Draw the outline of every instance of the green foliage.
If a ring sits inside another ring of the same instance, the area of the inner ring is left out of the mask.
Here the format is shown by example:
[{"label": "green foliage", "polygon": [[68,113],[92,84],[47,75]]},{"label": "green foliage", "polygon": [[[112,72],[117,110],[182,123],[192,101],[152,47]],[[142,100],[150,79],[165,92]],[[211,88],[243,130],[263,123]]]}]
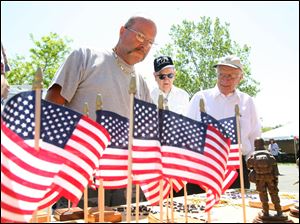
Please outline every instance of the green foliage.
[{"label": "green foliage", "polygon": [[275,129],[283,126],[284,125],[281,124],[277,125],[273,127],[262,127],[262,133]]},{"label": "green foliage", "polygon": [[16,58],[10,59],[9,61],[11,68],[11,70],[8,75],[8,80],[11,85],[20,85],[27,84],[31,85],[38,67],[42,68],[43,74],[43,87],[46,88],[48,87],[55,73],[71,49],[68,45],[72,40],[68,38],[60,38],[58,34],[54,33],[50,33],[49,35],[44,36],[39,40],[35,40],[32,34],[29,35],[35,46],[35,47],[30,49],[30,61],[27,61],[24,56],[17,55]]},{"label": "green foliage", "polygon": [[252,96],[255,96],[259,91],[258,87],[259,83],[251,78],[251,71],[248,59],[250,52],[250,48],[245,44],[242,48],[234,41],[230,40],[230,35],[228,30],[229,24],[222,25],[217,17],[214,22],[210,18],[200,17],[200,22],[196,23],[192,21],[183,20],[182,24],[178,25],[173,25],[169,33],[172,39],[172,43],[166,44],[165,46],[155,53],[155,56],[164,55],[168,55],[172,57],[177,71],[177,75],[174,84],[179,87],[185,89],[192,97],[197,91],[209,88],[214,87],[216,83],[216,74],[215,69],[213,66],[219,58],[229,54],[234,54],[240,57],[244,65],[244,78],[241,82],[238,88]]},{"label": "green foliage", "polygon": [[275,128],[269,127],[262,127],[262,133],[269,131]]}]

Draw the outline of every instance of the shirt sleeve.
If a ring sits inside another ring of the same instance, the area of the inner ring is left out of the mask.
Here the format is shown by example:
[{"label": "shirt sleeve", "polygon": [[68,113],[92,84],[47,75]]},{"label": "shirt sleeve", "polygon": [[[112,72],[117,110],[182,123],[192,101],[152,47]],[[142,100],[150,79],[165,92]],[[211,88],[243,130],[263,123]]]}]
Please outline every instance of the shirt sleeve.
[{"label": "shirt sleeve", "polygon": [[255,105],[252,98],[251,99],[249,103],[249,107],[251,111],[251,116],[247,119],[250,119],[250,124],[251,128],[249,133],[248,134],[248,138],[250,142],[251,146],[251,150],[247,152],[246,157],[246,159],[250,157],[250,156],[254,151],[255,147],[254,146],[254,142],[256,138],[261,137],[261,123],[258,116]]},{"label": "shirt sleeve", "polygon": [[85,50],[81,48],[77,50],[75,50],[70,54],[66,60],[61,66],[55,75],[55,76],[49,88],[51,88],[52,85],[57,84],[61,86],[62,87],[60,95],[63,97],[69,102],[71,101],[83,77],[86,67],[87,58],[86,54],[86,50]]}]

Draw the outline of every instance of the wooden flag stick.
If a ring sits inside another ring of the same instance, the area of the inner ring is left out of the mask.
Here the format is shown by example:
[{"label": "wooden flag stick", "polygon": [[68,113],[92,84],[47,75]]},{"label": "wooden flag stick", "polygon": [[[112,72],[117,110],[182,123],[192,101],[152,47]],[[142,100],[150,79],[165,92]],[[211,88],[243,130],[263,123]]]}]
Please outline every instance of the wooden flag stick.
[{"label": "wooden flag stick", "polygon": [[166,222],[169,222],[169,196],[167,196],[166,205]]},{"label": "wooden flag stick", "polygon": [[[207,223],[211,223],[211,214],[210,209],[207,213]],[[206,195],[208,192],[208,188],[205,188]],[[206,198],[207,200],[207,197]]]},{"label": "wooden flag stick", "polygon": [[171,178],[169,179],[170,185],[170,196],[171,210],[171,223],[174,223],[174,212],[173,197],[173,182]]},{"label": "wooden flag stick", "polygon": [[38,151],[39,151],[40,132],[41,116],[41,98],[42,80],[42,70],[39,68],[38,68],[34,78],[33,89],[34,91],[35,89],[35,136],[34,140],[35,144],[35,150]]},{"label": "wooden flag stick", "polygon": [[211,223],[211,212],[209,210],[207,213],[207,223]]},{"label": "wooden flag stick", "polygon": [[185,223],[188,223],[188,218],[187,203],[187,188],[186,187],[187,183],[185,183],[184,186],[184,203],[185,217]]},{"label": "wooden flag stick", "polygon": [[163,207],[163,195],[162,197],[163,193],[163,180],[161,179],[159,183],[160,199],[159,206],[160,204],[160,223],[163,223],[163,218],[164,214]]},{"label": "wooden flag stick", "polygon": [[104,217],[105,201],[104,197],[105,198],[104,194],[103,179],[101,178],[99,179],[98,196],[98,204],[99,218],[99,222],[102,223],[104,222]]},{"label": "wooden flag stick", "polygon": [[[160,97],[162,96],[163,105],[163,109],[165,110],[169,110],[168,101],[168,100],[163,99],[163,95],[161,94],[158,96]],[[167,197],[166,212],[166,222],[169,222],[169,199],[168,201],[169,197]],[[162,186],[160,194],[161,199],[163,200],[163,190],[164,192],[163,186]],[[162,99],[157,99],[160,100]]]},{"label": "wooden flag stick", "polygon": [[[205,104],[203,98],[200,98],[199,105],[200,112],[205,112]],[[207,222],[210,223],[211,223],[211,214],[210,209],[207,213]],[[205,192],[206,190],[206,194],[208,193],[208,189],[206,187]]]},{"label": "wooden flag stick", "polygon": [[199,105],[200,112],[205,112],[205,104],[203,98],[200,98]]},{"label": "wooden flag stick", "polygon": [[[98,206],[99,218],[99,222],[102,223],[104,222],[104,218],[105,202],[105,193],[103,185],[103,179],[101,178],[99,179],[98,196]],[[96,103],[96,110],[102,110],[103,108],[102,98],[101,94],[97,94]]]},{"label": "wooden flag stick", "polygon": [[[161,178],[159,184],[160,188],[160,192],[159,196],[160,194],[160,199],[159,203],[160,207],[160,223],[163,223],[163,213],[164,215],[163,208],[163,181]],[[160,92],[158,100],[158,109],[164,109],[164,101],[163,96]]]},{"label": "wooden flag stick", "polygon": [[[84,222],[87,223],[88,223],[88,186],[86,186],[84,190]],[[88,104],[87,101],[84,105],[83,111],[84,115],[89,116]]]},{"label": "wooden flag stick", "polygon": [[128,224],[131,220],[131,208],[132,188],[132,154],[133,134],[133,126],[134,98],[136,91],[136,78],[134,75],[131,77],[129,89],[130,99],[130,109],[129,126],[128,155],[128,175],[127,194],[127,207],[126,212],[127,210],[126,216],[126,220]]},{"label": "wooden flag stick", "polygon": [[136,216],[135,214],[136,218],[135,216],[136,222],[137,224],[139,221],[139,202],[140,198],[139,200],[140,188],[138,183],[136,186],[136,210],[135,212]]},{"label": "wooden flag stick", "polygon": [[235,108],[236,121],[237,127],[237,132],[238,146],[239,150],[240,168],[240,177],[241,195],[242,199],[243,217],[243,222],[246,223],[246,214],[245,197],[244,181],[243,172],[243,165],[242,156],[240,140],[240,114],[238,105],[236,103]]},{"label": "wooden flag stick", "polygon": [[87,186],[84,190],[84,210],[83,208],[84,212],[84,222],[87,223],[88,223],[88,189]]},{"label": "wooden flag stick", "polygon": [[[35,90],[35,122],[34,141],[34,147],[36,151],[39,151],[40,132],[41,118],[41,99],[42,79],[42,72],[41,68],[38,68],[34,77],[34,81],[33,84],[32,89]],[[38,210],[36,210],[33,214],[32,218],[32,222],[38,222],[37,216]]]},{"label": "wooden flag stick", "polygon": [[49,223],[50,223],[51,219],[51,210],[52,212],[51,207],[50,205],[47,209],[47,215],[46,222]]}]

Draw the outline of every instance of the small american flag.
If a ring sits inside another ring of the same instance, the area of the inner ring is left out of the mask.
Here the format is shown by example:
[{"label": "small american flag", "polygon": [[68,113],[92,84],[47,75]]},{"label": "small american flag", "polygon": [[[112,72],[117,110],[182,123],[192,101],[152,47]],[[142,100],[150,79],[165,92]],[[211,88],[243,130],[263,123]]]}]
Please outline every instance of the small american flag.
[{"label": "small american flag", "polygon": [[[204,123],[211,125],[219,130],[221,133],[230,138],[230,151],[227,164],[227,167],[225,171],[225,175],[222,187],[222,193],[224,193],[232,184],[238,176],[236,169],[240,168],[239,167],[239,150],[237,137],[237,128],[236,121],[235,117],[231,117],[223,119],[217,120],[210,115],[204,112],[201,112],[201,121]],[[212,191],[208,190],[207,195],[207,204],[211,205],[206,207],[210,208],[216,203],[214,197],[211,196],[212,192]]]},{"label": "small american flag", "polygon": [[162,171],[161,156],[159,136],[159,126],[157,105],[153,104],[134,98],[134,126],[132,154],[132,172],[134,176],[133,183],[140,184],[157,180],[161,179]]},{"label": "small american flag", "polygon": [[[97,116],[96,121],[104,127],[109,132],[111,137],[110,142],[107,147],[99,161],[99,167],[97,171],[95,177],[97,181],[99,178],[103,179],[103,184],[104,188],[108,189],[125,188],[128,182],[128,146],[129,124],[128,119],[115,113],[109,111],[101,110],[97,110],[96,113]],[[96,186],[98,185],[96,180]]]},{"label": "small american flag", "polygon": [[237,173],[236,169],[239,169],[240,163],[239,149],[238,142],[238,135],[237,131],[236,118],[234,117],[230,117],[223,119],[219,120],[220,123],[225,130],[227,135],[230,139],[231,140],[229,157],[228,159],[227,168],[225,174],[225,178],[223,184],[223,193],[231,186],[238,176],[238,171]]},{"label": "small american flag", "polygon": [[[158,128],[158,114],[156,105],[136,99],[134,99],[134,121],[132,155],[132,166],[133,184],[141,184],[156,180],[161,178],[161,158]],[[107,129],[111,136],[111,141],[99,162],[99,169],[96,176],[103,179],[105,188],[122,188],[127,186],[128,168],[128,147],[129,127],[129,123],[128,119],[110,111],[98,110],[100,111],[96,111],[97,117],[97,122],[104,126]]]},{"label": "small american flag", "polygon": [[210,115],[204,112],[201,112],[201,121],[204,123],[209,124],[217,128],[222,133],[226,136],[230,138],[231,141],[230,146],[230,151],[228,159],[227,168],[225,174],[225,179],[223,183],[223,192],[224,192],[228,189],[238,176],[236,169],[239,169],[239,153],[237,128],[236,121],[235,117],[231,117],[223,119],[217,120]]},{"label": "small american flag", "polygon": [[163,174],[169,178],[180,179],[192,183],[197,184],[203,188],[210,189],[211,190],[216,202],[219,200],[222,190],[222,186],[224,178],[224,174],[226,169],[229,151],[230,140],[223,135],[220,131],[212,126],[202,123],[196,121],[170,111],[160,110],[159,114],[161,127],[160,128],[162,151]]},{"label": "small american flag", "polygon": [[29,222],[32,217],[33,212],[38,208],[40,202],[44,197],[47,191],[51,186],[54,180],[54,176],[58,173],[62,165],[62,160],[54,154],[42,148],[37,152],[35,148],[26,144],[22,138],[14,132],[10,130],[1,118],[1,222]]},{"label": "small american flag", "polygon": [[230,152],[228,162],[228,168],[237,169],[239,168],[239,152],[237,134],[237,128],[236,121],[235,117],[231,117],[223,119],[217,120],[208,114],[204,112],[201,112],[201,121],[206,124],[209,124],[216,128],[224,135],[230,138],[231,142],[230,147]]},{"label": "small american flag", "polygon": [[[41,152],[45,151],[49,154],[55,155],[56,159],[61,162],[61,167],[58,173],[54,176],[54,180],[43,199],[39,204],[39,209],[49,206],[55,202],[61,197],[65,197],[75,204],[80,200],[83,190],[87,185],[93,172],[98,166],[99,159],[102,153],[109,141],[109,133],[100,125],[86,116],[64,107],[42,100],[41,103],[41,127],[40,134],[41,138],[39,144],[40,148],[39,153],[39,157]],[[17,134],[28,147],[34,147],[34,132],[35,122],[34,118],[35,100],[35,91],[28,91],[17,94],[7,102],[3,111],[2,116],[3,121],[6,127]],[[13,149],[8,146],[4,146],[9,150],[13,153]],[[24,178],[22,175],[20,178]]]},{"label": "small american flag", "polygon": [[227,118],[219,120],[220,123],[223,128],[224,128],[227,135],[230,138],[231,142],[230,147],[230,151],[227,168],[230,169],[239,169],[239,156],[238,137],[237,129],[236,118],[234,117],[230,117],[228,118]]}]

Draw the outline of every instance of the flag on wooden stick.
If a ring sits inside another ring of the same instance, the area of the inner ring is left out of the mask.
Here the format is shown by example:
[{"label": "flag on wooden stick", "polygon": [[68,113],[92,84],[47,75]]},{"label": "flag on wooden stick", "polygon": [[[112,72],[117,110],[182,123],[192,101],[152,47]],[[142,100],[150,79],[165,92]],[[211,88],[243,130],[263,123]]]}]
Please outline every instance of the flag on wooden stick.
[{"label": "flag on wooden stick", "polygon": [[183,116],[170,111],[159,110],[161,142],[163,170],[164,176],[171,178],[183,180],[192,183],[197,184],[203,188],[211,189],[216,202],[219,200],[222,190],[222,186],[224,178],[224,174],[226,169],[229,151],[230,140],[223,135],[220,131],[211,125],[208,125]]},{"label": "flag on wooden stick", "polygon": [[[39,209],[47,207],[56,202],[59,198],[63,196],[72,201],[74,205],[80,200],[84,188],[86,187],[93,172],[98,166],[98,162],[102,153],[109,141],[109,134],[103,127],[96,122],[81,114],[67,108],[42,100],[41,105],[40,142],[39,146],[40,150],[36,152],[38,157],[45,160],[52,155],[61,166],[54,178],[53,182],[47,190],[42,201],[39,201]],[[30,148],[34,146],[34,130],[35,124],[34,120],[35,102],[35,91],[26,91],[18,94],[11,98],[6,104],[2,114],[3,128],[7,128],[5,133],[13,132],[17,135],[19,140],[24,148],[28,147]],[[2,145],[14,155],[14,152],[10,145]],[[18,176],[24,173],[16,174],[21,180],[25,176]],[[27,169],[26,162],[20,164],[24,165],[23,169]],[[48,166],[41,162],[40,166]],[[15,137],[9,140],[13,143]],[[44,150],[47,156],[43,154]]]}]

